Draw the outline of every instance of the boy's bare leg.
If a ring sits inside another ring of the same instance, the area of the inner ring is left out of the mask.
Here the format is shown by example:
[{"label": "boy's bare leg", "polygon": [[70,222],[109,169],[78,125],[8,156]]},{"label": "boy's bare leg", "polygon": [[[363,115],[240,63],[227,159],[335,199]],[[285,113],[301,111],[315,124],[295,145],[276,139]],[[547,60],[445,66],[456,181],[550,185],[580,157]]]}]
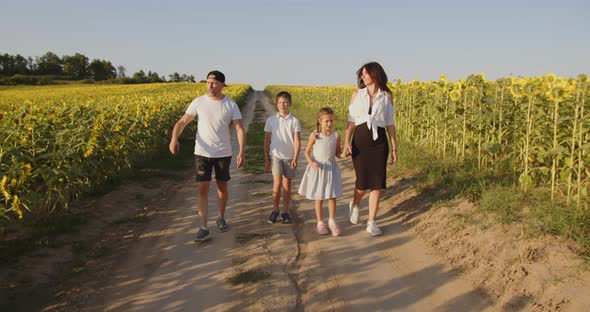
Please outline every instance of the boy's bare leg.
[{"label": "boy's bare leg", "polygon": [[[283,203],[283,212],[286,213],[289,211],[289,207],[291,199],[291,179],[284,177],[282,179],[282,183]],[[278,201],[277,203],[277,207],[275,211],[278,211]]]},{"label": "boy's bare leg", "polygon": [[278,213],[279,211],[279,206],[281,195],[281,175],[273,175],[273,187],[272,191],[273,205],[273,211],[274,211]]}]

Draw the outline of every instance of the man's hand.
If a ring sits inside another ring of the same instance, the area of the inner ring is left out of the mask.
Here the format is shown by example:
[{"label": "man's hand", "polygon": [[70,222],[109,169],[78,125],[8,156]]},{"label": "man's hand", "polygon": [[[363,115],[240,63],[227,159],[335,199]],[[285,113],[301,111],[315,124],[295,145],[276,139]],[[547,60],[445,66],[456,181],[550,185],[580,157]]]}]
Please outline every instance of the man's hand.
[{"label": "man's hand", "polygon": [[171,153],[171,154],[176,155],[179,153],[180,149],[180,145],[178,141],[176,140],[172,140],[169,145],[169,149]]}]

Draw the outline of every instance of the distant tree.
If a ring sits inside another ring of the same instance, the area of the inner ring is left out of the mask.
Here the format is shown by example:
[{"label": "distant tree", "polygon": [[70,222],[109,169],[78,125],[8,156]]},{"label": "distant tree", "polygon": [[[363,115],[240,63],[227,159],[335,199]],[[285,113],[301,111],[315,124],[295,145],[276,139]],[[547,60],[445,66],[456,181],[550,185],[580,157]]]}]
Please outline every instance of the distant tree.
[{"label": "distant tree", "polygon": [[4,54],[0,54],[0,75],[2,75],[9,76],[14,74],[15,65],[15,61],[13,56],[6,53]]},{"label": "distant tree", "polygon": [[18,53],[15,57],[15,74],[20,74],[27,75],[31,74],[31,72],[29,62],[27,59],[19,54]]},{"label": "distant tree", "polygon": [[148,81],[152,83],[162,82],[164,81],[160,79],[159,75],[155,72],[153,72],[149,71],[147,75]]},{"label": "distant tree", "polygon": [[116,76],[116,71],[114,67],[110,61],[94,59],[89,66],[92,78],[96,81],[101,81],[117,77]]},{"label": "distant tree", "polygon": [[126,68],[124,66],[120,65],[118,66],[117,67],[117,77],[122,77],[120,78],[126,77]]},{"label": "distant tree", "polygon": [[27,60],[28,65],[29,63],[29,69],[30,73],[34,73],[37,72],[37,65],[32,57],[28,57]]},{"label": "distant tree", "polygon": [[148,81],[148,79],[144,71],[142,70],[137,71],[139,72],[134,73],[132,77],[135,82],[138,83],[144,83]]},{"label": "distant tree", "polygon": [[188,75],[189,82],[195,82],[195,78],[194,75],[190,75],[189,77]]},{"label": "distant tree", "polygon": [[183,81],[180,79],[182,79],[180,74],[176,72],[172,73],[174,74],[169,75],[169,81],[172,82],[179,82]]},{"label": "distant tree", "polygon": [[29,75],[33,73],[33,60],[29,57],[28,59],[18,54],[14,56],[7,54],[0,54],[0,75],[7,76],[11,76],[17,74],[25,75]]},{"label": "distant tree", "polygon": [[90,78],[89,61],[86,56],[79,53],[77,53],[73,56],[65,55],[61,58],[64,65],[63,68],[64,74],[73,77],[77,79],[83,79]]},{"label": "distant tree", "polygon": [[37,66],[37,73],[41,75],[62,75],[63,71],[61,58],[52,52],[48,52],[43,55],[36,60]]}]

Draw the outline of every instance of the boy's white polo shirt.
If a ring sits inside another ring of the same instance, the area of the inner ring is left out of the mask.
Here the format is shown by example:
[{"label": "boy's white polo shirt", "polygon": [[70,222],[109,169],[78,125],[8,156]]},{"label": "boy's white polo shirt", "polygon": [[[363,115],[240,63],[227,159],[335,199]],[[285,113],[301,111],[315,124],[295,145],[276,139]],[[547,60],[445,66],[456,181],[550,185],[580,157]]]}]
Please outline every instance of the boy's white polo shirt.
[{"label": "boy's white polo shirt", "polygon": [[232,149],[230,137],[230,125],[233,120],[242,119],[241,113],[236,103],[227,96],[220,100],[214,100],[205,94],[194,99],[186,110],[186,114],[197,116],[198,121],[194,153],[197,155],[213,158],[225,157],[232,156]]},{"label": "boy's white polo shirt", "polygon": [[294,136],[295,132],[301,132],[301,125],[298,119],[293,116],[289,113],[286,117],[281,117],[278,112],[274,116],[268,117],[265,124],[264,131],[271,133],[270,155],[282,159],[293,159],[294,155]]}]

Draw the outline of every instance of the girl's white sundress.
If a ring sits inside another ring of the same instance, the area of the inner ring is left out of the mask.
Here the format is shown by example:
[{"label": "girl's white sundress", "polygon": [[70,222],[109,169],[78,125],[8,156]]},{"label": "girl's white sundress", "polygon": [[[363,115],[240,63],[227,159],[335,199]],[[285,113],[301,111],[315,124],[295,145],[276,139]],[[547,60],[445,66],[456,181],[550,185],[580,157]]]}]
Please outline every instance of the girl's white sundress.
[{"label": "girl's white sundress", "polygon": [[303,175],[299,188],[298,193],[304,196],[308,199],[315,200],[321,200],[335,198],[342,194],[342,182],[340,170],[335,160],[336,146],[338,136],[337,132],[333,132],[330,136],[325,136],[320,132],[313,146],[312,153],[312,158],[319,164],[319,168],[315,169],[308,165]]}]

